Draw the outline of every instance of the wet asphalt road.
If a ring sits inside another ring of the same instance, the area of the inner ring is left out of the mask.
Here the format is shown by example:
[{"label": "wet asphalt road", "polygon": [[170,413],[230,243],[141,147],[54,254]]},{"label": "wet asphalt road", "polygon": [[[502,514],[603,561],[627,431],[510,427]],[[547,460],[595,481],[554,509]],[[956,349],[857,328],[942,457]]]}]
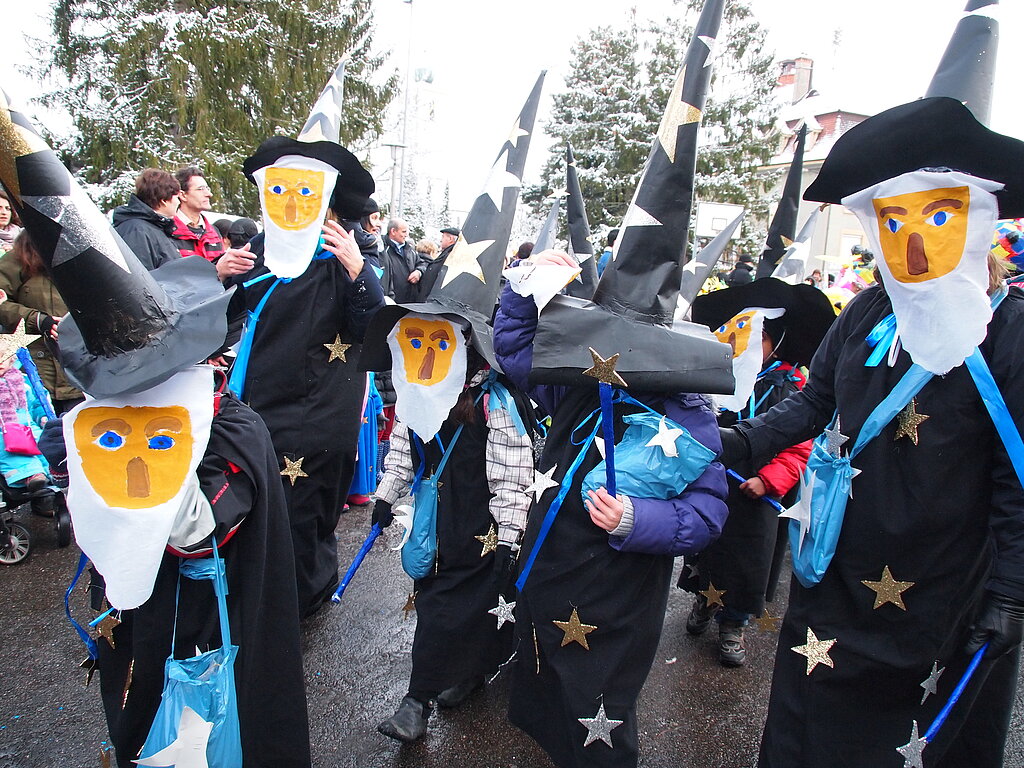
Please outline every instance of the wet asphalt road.
[{"label": "wet asphalt road", "polygon": [[[505,721],[505,680],[500,677],[456,711],[441,711],[432,717],[427,736],[416,745],[402,746],[376,733],[375,724],[392,713],[404,693],[409,673],[414,614],[406,620],[402,608],[412,583],[401,571],[398,554],[377,543],[339,605],[325,608],[304,624],[305,665],[314,765],[324,768],[548,768],[552,765],[530,739]],[[63,615],[63,596],[78,560],[77,548],[57,549],[48,522],[22,513],[18,518],[34,532],[33,552],[24,564],[0,569],[0,768],[99,767],[99,753],[106,735],[97,686],[84,688],[84,674],[78,667],[86,652]],[[716,662],[713,630],[701,639],[686,636],[684,625],[691,597],[674,589],[659,653],[639,702],[642,768],[744,768],[753,765],[765,713],[776,636],[752,628],[747,631],[748,665],[739,669],[725,669]],[[338,532],[343,570],[350,562],[368,530],[369,509],[357,509],[343,517]],[[1020,685],[1005,767],[1024,768],[1024,684]],[[91,618],[81,586],[71,600],[79,620]],[[783,610],[781,600],[769,609],[775,616]],[[386,532],[392,545],[398,534]]]}]

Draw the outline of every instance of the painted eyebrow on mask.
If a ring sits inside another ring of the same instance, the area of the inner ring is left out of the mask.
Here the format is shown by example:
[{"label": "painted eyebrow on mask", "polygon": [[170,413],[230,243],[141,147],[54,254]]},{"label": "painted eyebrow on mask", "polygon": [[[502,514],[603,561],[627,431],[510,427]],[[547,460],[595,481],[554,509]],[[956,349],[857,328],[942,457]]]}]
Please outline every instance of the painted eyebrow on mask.
[{"label": "painted eyebrow on mask", "polygon": [[958,209],[963,207],[963,201],[951,198],[950,198],[930,202],[922,211],[922,215],[926,215],[931,212],[939,208],[950,207]]},{"label": "painted eyebrow on mask", "polygon": [[175,431],[181,431],[182,427],[182,423],[179,419],[169,416],[160,416],[149,421],[146,426],[145,431],[147,437],[152,437],[158,432],[162,430]]},{"label": "painted eyebrow on mask", "polygon": [[404,330],[407,337],[421,337],[424,335],[422,330],[418,328],[408,328]]},{"label": "painted eyebrow on mask", "polygon": [[879,211],[879,216],[884,216],[890,214],[894,214],[907,215],[907,209],[899,206],[887,206]]},{"label": "painted eyebrow on mask", "polygon": [[446,329],[443,329],[432,332],[429,338],[432,340],[449,340],[449,335]]},{"label": "painted eyebrow on mask", "polygon": [[132,432],[132,428],[125,420],[115,418],[106,419],[94,425],[91,431],[93,437],[98,436],[108,431],[114,431],[123,436],[127,436]]}]

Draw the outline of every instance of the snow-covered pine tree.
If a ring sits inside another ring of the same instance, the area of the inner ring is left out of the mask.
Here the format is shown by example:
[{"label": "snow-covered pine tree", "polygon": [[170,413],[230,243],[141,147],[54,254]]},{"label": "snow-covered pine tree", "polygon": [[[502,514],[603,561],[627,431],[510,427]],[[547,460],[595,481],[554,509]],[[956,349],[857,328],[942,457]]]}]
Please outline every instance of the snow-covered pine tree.
[{"label": "snow-covered pine tree", "polygon": [[383,77],[384,57],[372,55],[372,0],[194,0],[55,0],[52,10],[53,38],[38,45],[38,69],[63,83],[39,97],[45,106],[69,111],[74,126],[70,136],[51,137],[63,159],[106,207],[123,201],[133,189],[134,176],[144,167],[157,166],[172,171],[184,164],[197,163],[214,188],[216,209],[258,215],[255,190],[240,173],[241,163],[263,140],[277,133],[295,136],[340,57],[347,53],[351,58],[346,74],[346,100],[356,106],[344,112],[341,143],[357,150],[381,131],[380,122],[398,77]]}]

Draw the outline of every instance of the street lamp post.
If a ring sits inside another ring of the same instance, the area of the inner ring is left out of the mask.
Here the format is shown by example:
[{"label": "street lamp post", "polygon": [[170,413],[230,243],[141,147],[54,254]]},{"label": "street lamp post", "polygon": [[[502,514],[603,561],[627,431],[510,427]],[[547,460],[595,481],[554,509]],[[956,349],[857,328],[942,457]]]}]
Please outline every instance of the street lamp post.
[{"label": "street lamp post", "polygon": [[[397,199],[394,194],[395,177],[392,181],[393,200],[396,200],[394,216],[401,217],[404,207],[404,181],[408,120],[411,64],[413,29],[413,0],[401,0],[409,5],[409,23],[408,40],[403,114],[400,163],[398,165],[398,186]],[[398,147],[394,147],[393,152],[397,152]]]}]

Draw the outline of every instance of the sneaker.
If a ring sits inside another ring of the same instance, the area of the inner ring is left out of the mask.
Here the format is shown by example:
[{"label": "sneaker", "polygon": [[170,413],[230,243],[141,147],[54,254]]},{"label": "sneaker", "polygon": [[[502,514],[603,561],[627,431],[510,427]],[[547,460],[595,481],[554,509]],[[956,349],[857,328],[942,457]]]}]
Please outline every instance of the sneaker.
[{"label": "sneaker", "polygon": [[420,738],[425,734],[428,719],[431,713],[430,706],[410,696],[405,696],[395,714],[377,726],[378,733],[403,742],[411,742]]},{"label": "sneaker", "polygon": [[347,503],[352,506],[364,506],[370,502],[370,496],[363,494],[348,495]]},{"label": "sneaker", "polygon": [[694,602],[686,622],[686,629],[689,634],[696,636],[702,635],[707,629],[712,619],[717,612],[719,606],[707,606],[706,598],[699,594],[695,597]]},{"label": "sneaker", "polygon": [[738,667],[745,664],[745,649],[743,642],[744,626],[739,622],[726,620],[719,623],[719,659],[722,665],[729,667]]},{"label": "sneaker", "polygon": [[483,678],[473,678],[464,682],[447,689],[438,695],[436,701],[439,706],[445,708],[453,708],[458,706],[464,702],[472,693],[483,686],[484,682]]}]

